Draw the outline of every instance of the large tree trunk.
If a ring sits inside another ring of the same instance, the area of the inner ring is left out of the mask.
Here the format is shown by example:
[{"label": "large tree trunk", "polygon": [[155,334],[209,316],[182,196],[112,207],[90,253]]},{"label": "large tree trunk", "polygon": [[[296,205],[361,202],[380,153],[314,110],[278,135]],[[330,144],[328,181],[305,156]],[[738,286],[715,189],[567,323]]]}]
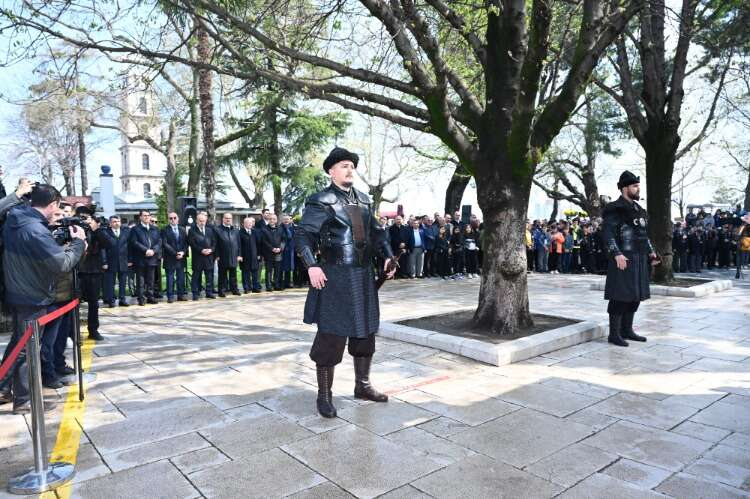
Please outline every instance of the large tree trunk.
[{"label": "large tree trunk", "polygon": [[383,200],[384,189],[382,185],[376,185],[374,186],[370,186],[369,190],[369,194],[372,199],[372,207],[373,213],[379,213],[379,207]]},{"label": "large tree trunk", "polygon": [[499,335],[516,333],[518,329],[532,325],[532,321],[529,306],[526,267],[526,254],[524,236],[531,182],[523,186],[520,181],[512,186],[493,179],[477,179],[478,202],[483,214],[484,229],[482,233],[483,256],[481,282],[478,307],[473,318],[476,325],[490,328],[491,332]]},{"label": "large tree trunk", "polygon": [[[206,69],[199,69],[199,89],[200,109],[203,143],[203,166],[206,203],[209,220],[214,221],[216,216],[215,199],[216,183],[214,137],[213,139],[214,129],[212,83],[212,72]],[[196,31],[198,60],[205,63],[211,62],[211,50],[209,34],[200,26]]]},{"label": "large tree trunk", "polygon": [[646,190],[647,198],[646,202],[649,219],[649,236],[656,252],[661,257],[661,264],[654,268],[653,281],[662,284],[670,284],[674,278],[672,267],[672,238],[673,230],[671,216],[672,177],[674,168],[676,149],[679,142],[679,136],[675,133],[664,132],[670,136],[661,140],[657,137],[644,148],[646,155]]},{"label": "large tree trunk", "polygon": [[[556,196],[552,198],[553,204],[552,211],[549,217],[549,222],[553,222],[557,220],[559,208],[559,200]],[[559,186],[559,179],[555,178],[553,189],[556,192],[558,192]]]},{"label": "large tree trunk", "polygon": [[200,126],[201,126],[198,102],[200,101],[199,94],[199,87],[200,77],[199,72],[195,67],[192,71],[193,75],[192,98],[189,103],[190,117],[189,145],[188,152],[188,181],[187,192],[188,196],[198,197],[199,192],[200,181],[201,175],[201,163],[199,159]]},{"label": "large tree trunk", "polygon": [[445,199],[444,213],[452,214],[456,211],[460,211],[461,203],[465,190],[471,180],[471,176],[464,166],[460,164],[456,167],[446,190]]},{"label": "large tree trunk", "polygon": [[270,151],[270,163],[271,181],[273,193],[274,205],[274,211],[280,223],[283,211],[282,190],[282,181],[281,160],[280,156],[281,152],[278,138],[279,134],[277,118],[277,107],[273,104],[269,110]]},{"label": "large tree trunk", "polygon": [[169,133],[167,145],[167,153],[166,157],[167,161],[167,167],[165,177],[166,207],[168,213],[175,211],[176,207],[176,191],[177,173],[175,157],[176,123],[176,119],[171,119],[169,127]]},{"label": "large tree trunk", "polygon": [[595,158],[588,158],[583,172],[582,173],[582,181],[584,188],[584,194],[586,198],[586,202],[584,207],[590,218],[600,217],[602,213],[603,208],[599,192],[595,174]]},{"label": "large tree trunk", "polygon": [[88,189],[87,167],[86,158],[86,147],[83,129],[79,126],[76,131],[77,133],[78,151],[81,182],[81,193],[85,196]]},{"label": "large tree trunk", "polygon": [[75,179],[75,169],[68,166],[62,165],[62,172],[64,183],[64,189],[67,196],[76,196]]}]

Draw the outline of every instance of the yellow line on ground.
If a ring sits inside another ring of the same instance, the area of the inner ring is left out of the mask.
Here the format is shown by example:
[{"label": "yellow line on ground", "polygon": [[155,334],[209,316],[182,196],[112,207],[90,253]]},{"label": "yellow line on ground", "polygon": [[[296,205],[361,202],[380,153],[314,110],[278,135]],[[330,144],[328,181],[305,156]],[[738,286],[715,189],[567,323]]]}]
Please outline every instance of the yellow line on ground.
[{"label": "yellow line on ground", "polygon": [[[64,406],[55,446],[50,456],[50,461],[61,461],[76,464],[82,431],[83,418],[85,410],[85,401],[79,402],[79,391],[77,385],[71,385],[68,390],[67,396]],[[92,339],[84,339],[82,346],[82,364],[84,372],[88,372],[91,365],[93,350],[95,343]],[[57,489],[40,495],[40,499],[70,499],[73,485],[67,484]],[[81,335],[84,336],[84,330]]]}]

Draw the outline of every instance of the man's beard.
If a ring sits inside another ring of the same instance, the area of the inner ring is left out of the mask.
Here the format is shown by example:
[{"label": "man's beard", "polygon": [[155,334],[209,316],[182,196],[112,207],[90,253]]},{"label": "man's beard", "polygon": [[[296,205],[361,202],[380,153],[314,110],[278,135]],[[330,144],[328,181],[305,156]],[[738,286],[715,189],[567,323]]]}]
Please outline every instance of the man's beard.
[{"label": "man's beard", "polygon": [[631,199],[635,201],[636,201],[640,200],[640,196],[639,193],[636,192],[631,194]]},{"label": "man's beard", "polygon": [[353,185],[353,180],[352,180],[345,179],[341,181],[341,187],[347,188],[351,188]]}]

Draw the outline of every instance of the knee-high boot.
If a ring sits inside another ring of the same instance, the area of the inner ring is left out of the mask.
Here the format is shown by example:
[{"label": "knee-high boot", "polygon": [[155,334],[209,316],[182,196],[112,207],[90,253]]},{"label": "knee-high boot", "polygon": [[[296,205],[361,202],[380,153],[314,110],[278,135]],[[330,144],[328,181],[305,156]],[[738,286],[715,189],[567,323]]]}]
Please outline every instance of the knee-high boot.
[{"label": "knee-high boot", "polygon": [[647,338],[639,335],[634,332],[632,327],[634,318],[634,312],[628,312],[622,316],[622,323],[621,334],[622,338],[629,340],[637,341],[642,342],[646,342]]},{"label": "knee-high boot", "polygon": [[354,394],[355,398],[368,400],[376,402],[388,402],[388,396],[375,390],[370,383],[369,379],[372,357],[353,357],[354,361],[355,375],[355,385]]},{"label": "knee-high boot", "polygon": [[335,418],[337,414],[332,401],[332,390],[331,392],[334,374],[334,367],[316,365],[318,389],[317,404],[317,409],[321,416],[328,418]]},{"label": "knee-high boot", "polygon": [[609,333],[608,342],[614,344],[618,346],[627,347],[628,343],[621,336],[623,317],[623,315],[609,314]]}]

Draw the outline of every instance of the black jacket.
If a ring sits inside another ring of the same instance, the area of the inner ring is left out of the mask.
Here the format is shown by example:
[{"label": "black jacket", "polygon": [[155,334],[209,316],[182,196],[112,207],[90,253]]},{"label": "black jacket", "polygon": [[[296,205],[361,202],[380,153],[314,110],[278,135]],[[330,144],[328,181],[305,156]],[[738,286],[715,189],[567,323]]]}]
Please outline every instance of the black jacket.
[{"label": "black jacket", "polygon": [[[192,255],[192,262],[191,267],[193,271],[200,271],[207,270],[213,273],[214,253],[216,249],[216,235],[212,226],[205,225],[205,235],[201,233],[196,225],[191,228],[188,234],[188,241]],[[205,249],[212,249],[211,255],[203,255],[201,251]]]},{"label": "black jacket", "polygon": [[114,240],[107,234],[106,230],[100,228],[94,232],[87,233],[87,240],[88,246],[78,267],[79,273],[86,274],[100,274],[104,272],[103,266],[107,261],[105,255],[105,251],[113,246]]},{"label": "black jacket", "polygon": [[393,253],[397,253],[400,252],[400,244],[402,243],[407,244],[409,239],[410,233],[413,230],[403,224],[399,226],[395,224],[388,228],[390,246]]},{"label": "black jacket", "polygon": [[105,233],[108,235],[112,242],[112,246],[104,251],[105,264],[108,266],[108,272],[126,272],[129,270],[128,263],[132,260],[129,260],[129,242],[130,228],[121,226],[119,238],[115,236],[114,231],[110,228],[105,229]]},{"label": "black jacket", "polygon": [[238,264],[238,258],[240,255],[240,237],[239,232],[235,227],[231,226],[227,228],[223,225],[218,225],[214,227],[217,238],[216,256],[219,260],[218,265],[224,268],[236,268]]},{"label": "black jacket", "polygon": [[[190,252],[190,248],[188,242],[187,232],[184,226],[177,226],[178,233],[178,237],[175,236],[174,229],[170,224],[162,229],[161,238],[162,236],[163,266],[166,269],[174,268],[178,266],[183,267],[185,266]],[[178,252],[184,253],[183,258],[179,260],[176,257]]]},{"label": "black jacket", "polygon": [[[159,229],[153,225],[149,225],[147,230],[140,222],[130,229],[129,242],[130,258],[135,267],[158,266],[160,262],[161,246],[162,244]],[[145,254],[148,249],[154,250],[154,254],[148,258]]]},{"label": "black jacket", "polygon": [[[261,230],[261,252],[265,261],[281,261],[286,241],[285,233],[279,225],[272,227],[269,224]],[[277,253],[273,253],[273,248],[280,248],[281,252]]]},{"label": "black jacket", "polygon": [[239,229],[240,241],[240,255],[244,259],[240,265],[243,270],[257,270],[259,266],[258,258],[259,254],[258,247],[259,243],[258,239],[259,235],[259,231],[253,227],[249,233],[245,228]]}]

